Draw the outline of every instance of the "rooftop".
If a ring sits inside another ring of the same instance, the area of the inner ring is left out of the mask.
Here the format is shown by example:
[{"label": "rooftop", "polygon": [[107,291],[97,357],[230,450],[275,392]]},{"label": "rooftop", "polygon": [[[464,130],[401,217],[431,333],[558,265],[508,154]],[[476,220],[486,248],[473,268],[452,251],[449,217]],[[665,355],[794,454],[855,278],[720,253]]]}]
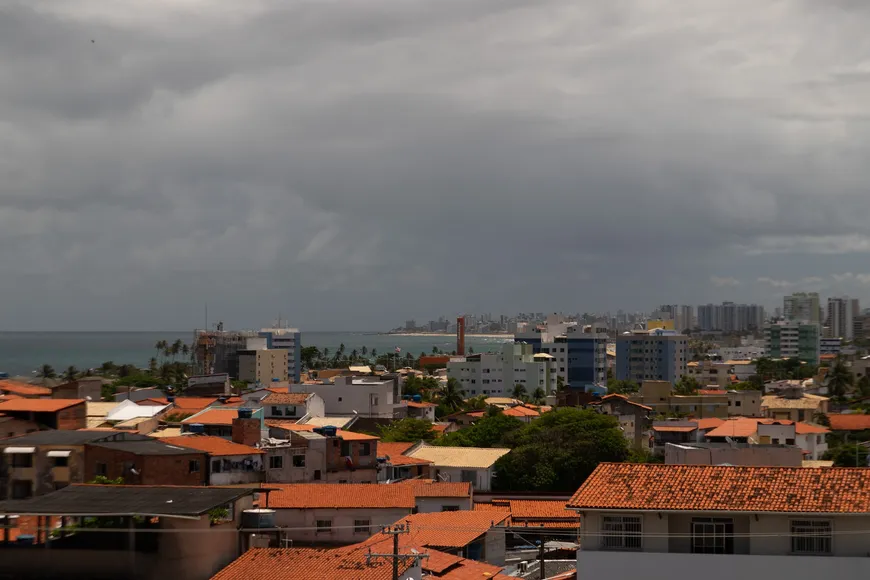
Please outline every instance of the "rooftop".
[{"label": "rooftop", "polygon": [[164,437],[160,439],[163,443],[202,451],[214,456],[234,456],[261,454],[266,453],[259,449],[245,445],[240,444],[218,437],[203,435],[186,435],[174,437]]},{"label": "rooftop", "polygon": [[174,410],[184,412],[196,412],[204,409],[219,402],[218,397],[176,397],[173,401],[169,401],[167,397],[157,397],[144,400],[139,402],[140,405],[147,405],[151,404],[160,405],[168,405],[170,404],[174,406]]},{"label": "rooftop", "polygon": [[691,426],[680,426],[658,425],[654,425],[652,430],[659,432],[684,432],[688,433],[697,430],[697,427]]},{"label": "rooftop", "polygon": [[117,405],[110,411],[106,414],[106,421],[121,422],[137,418],[149,418],[157,415],[167,408],[165,405],[139,405],[130,400],[124,400]]},{"label": "rooftop", "polygon": [[431,464],[431,461],[407,456],[402,453],[413,447],[414,443],[388,443],[380,442],[378,445],[378,457],[389,457],[389,463],[394,466],[409,465],[426,465]]},{"label": "rooftop", "polygon": [[267,405],[304,405],[307,400],[311,395],[308,393],[289,393],[285,392],[281,393],[270,392],[267,396],[262,399],[262,404]]},{"label": "rooftop", "polygon": [[[354,545],[344,548],[322,549],[294,548],[290,549],[270,548],[252,548],[215,575],[210,580],[248,580],[252,579],[285,580],[298,580],[302,578],[334,579],[349,578],[356,580],[390,580],[392,576],[392,562],[384,559],[368,562],[367,553]],[[412,565],[410,561],[399,561],[400,576]]]},{"label": "rooftop", "polygon": [[119,450],[138,455],[189,455],[197,452],[189,447],[181,447],[165,443],[164,440],[146,437],[142,440],[101,441],[93,442],[92,445],[105,448]]},{"label": "rooftop", "polygon": [[397,484],[331,484],[319,483],[297,484],[269,484],[268,488],[277,490],[269,494],[268,503],[270,508],[299,509],[324,508],[343,509],[365,508],[369,509],[386,508],[402,508],[413,509],[416,505],[416,497],[447,497],[466,498],[471,496],[471,483],[445,482],[432,483],[428,482],[411,481]]},{"label": "rooftop", "polygon": [[675,510],[747,512],[829,513],[870,513],[870,468],[834,468],[711,466],[601,463],[568,502],[568,507],[580,510],[590,509]]},{"label": "rooftop", "polygon": [[0,391],[23,396],[37,397],[38,396],[50,396],[52,392],[50,388],[21,382],[12,380],[0,380]]},{"label": "rooftop", "polygon": [[79,516],[120,515],[142,515],[174,517],[195,517],[252,493],[251,489],[237,488],[166,486],[145,486],[73,484],[52,493],[23,500],[0,501],[0,513],[27,515],[75,515]]},{"label": "rooftop", "polygon": [[0,402],[0,412],[29,412],[42,413],[40,412],[54,413],[76,405],[85,403],[85,399],[35,399],[22,398],[18,399],[12,399]]},{"label": "rooftop", "polygon": [[[461,548],[471,543],[493,527],[503,525],[510,514],[492,511],[458,510],[415,514],[403,517],[402,522],[410,525],[410,531],[407,538],[403,538],[403,542],[421,546],[437,548]],[[366,544],[382,542],[389,537],[379,533],[371,538]]]},{"label": "rooftop", "polygon": [[239,408],[208,408],[197,414],[187,418],[182,421],[183,424],[190,424],[194,423],[208,425],[231,426],[234,419],[238,417]]},{"label": "rooftop", "polygon": [[340,429],[346,428],[350,424],[351,424],[356,420],[356,416],[331,416],[327,417],[310,417],[305,419],[304,423],[298,423],[301,424],[316,426],[334,426]]},{"label": "rooftop", "polygon": [[857,414],[827,414],[829,421],[831,430],[842,431],[857,431],[870,430],[870,415]]},{"label": "rooftop", "polygon": [[489,503],[475,503],[474,511],[496,511],[511,514],[511,519],[505,524],[510,527],[533,527],[579,529],[580,519],[578,513],[565,507],[565,501],[559,500],[524,500],[494,499]]},{"label": "rooftop", "polygon": [[509,453],[511,449],[495,448],[453,447],[432,446],[424,443],[417,449],[407,454],[408,456],[429,461],[437,466],[473,468],[484,469],[492,467],[499,458]]},{"label": "rooftop", "polygon": [[115,438],[132,439],[149,439],[145,436],[133,435],[91,430],[44,430],[13,437],[0,441],[0,445],[27,445],[31,446],[46,445],[77,445]]},{"label": "rooftop", "polygon": [[817,409],[824,402],[830,400],[826,397],[804,393],[801,398],[792,398],[782,397],[775,395],[762,396],[761,406],[770,409]]},{"label": "rooftop", "polygon": [[[312,432],[323,427],[320,425],[309,423],[302,424],[291,421],[273,420],[266,420],[265,423],[267,427],[282,429],[292,432]],[[336,436],[346,441],[373,441],[380,439],[376,436],[337,429]]]}]

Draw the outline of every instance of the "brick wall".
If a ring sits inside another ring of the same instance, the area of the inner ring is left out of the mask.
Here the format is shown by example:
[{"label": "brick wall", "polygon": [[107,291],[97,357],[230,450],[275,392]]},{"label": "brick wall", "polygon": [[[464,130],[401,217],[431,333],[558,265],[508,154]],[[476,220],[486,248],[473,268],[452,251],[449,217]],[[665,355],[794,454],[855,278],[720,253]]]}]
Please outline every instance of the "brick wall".
[{"label": "brick wall", "polygon": [[74,406],[62,410],[57,413],[57,429],[62,430],[75,430],[87,428],[87,420],[86,405],[83,400],[82,402]]},{"label": "brick wall", "polygon": [[260,419],[254,418],[247,419],[235,418],[232,425],[232,441],[243,445],[254,446],[261,440],[261,423]]},{"label": "brick wall", "polygon": [[[207,457],[205,453],[194,452],[178,455],[139,455],[126,451],[98,446],[86,445],[85,456],[84,481],[91,481],[98,475],[97,468],[98,464],[106,464],[105,476],[111,479],[123,476],[125,485],[205,485],[207,481]],[[190,461],[198,461],[198,471],[191,471]],[[131,465],[140,473],[134,475],[130,470]]]},{"label": "brick wall", "polygon": [[[364,442],[356,441],[348,442],[350,455],[355,470],[366,469],[376,469],[377,463],[376,459],[377,455],[377,440],[369,441],[369,454],[362,456],[360,454]],[[331,471],[349,471],[345,458],[346,456],[342,454],[342,442],[339,438],[331,439],[327,443],[327,469]]]}]

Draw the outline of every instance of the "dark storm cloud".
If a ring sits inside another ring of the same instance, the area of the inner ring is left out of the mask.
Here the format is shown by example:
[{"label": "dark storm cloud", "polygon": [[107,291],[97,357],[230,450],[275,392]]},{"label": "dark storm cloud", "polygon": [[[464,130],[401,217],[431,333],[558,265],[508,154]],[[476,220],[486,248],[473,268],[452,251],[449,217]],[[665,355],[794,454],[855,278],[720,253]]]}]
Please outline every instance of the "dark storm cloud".
[{"label": "dark storm cloud", "polygon": [[7,2],[0,5],[0,253],[3,328],[166,328],[199,325],[203,302],[232,326],[257,326],[282,313],[304,328],[384,328],[404,319],[468,311],[635,309],[662,303],[728,299],[772,302],[785,291],[820,289],[861,295],[870,285],[867,177],[870,103],[868,13],[860,3],[653,2],[623,1],[587,6],[560,0],[532,3],[510,0],[249,2],[105,2],[93,0]]}]

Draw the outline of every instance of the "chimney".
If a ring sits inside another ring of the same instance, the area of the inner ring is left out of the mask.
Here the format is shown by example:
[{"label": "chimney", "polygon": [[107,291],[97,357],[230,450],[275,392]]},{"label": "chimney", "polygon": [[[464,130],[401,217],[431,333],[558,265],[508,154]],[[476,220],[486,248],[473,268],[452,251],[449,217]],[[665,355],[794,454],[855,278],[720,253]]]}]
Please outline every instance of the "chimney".
[{"label": "chimney", "polygon": [[238,417],[233,419],[232,426],[232,442],[249,446],[254,446],[261,441],[261,424],[259,418],[251,418],[251,409],[240,409]]}]

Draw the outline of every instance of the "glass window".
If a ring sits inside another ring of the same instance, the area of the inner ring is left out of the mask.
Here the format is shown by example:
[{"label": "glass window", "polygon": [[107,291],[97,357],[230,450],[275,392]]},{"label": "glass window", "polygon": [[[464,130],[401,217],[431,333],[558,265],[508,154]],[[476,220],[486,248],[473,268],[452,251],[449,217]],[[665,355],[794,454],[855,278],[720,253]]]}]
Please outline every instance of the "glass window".
[{"label": "glass window", "polygon": [[331,520],[316,520],[316,533],[320,534],[321,533],[331,533]]},{"label": "glass window", "polygon": [[189,463],[189,473],[194,473],[199,472],[200,468],[198,460],[190,460]]},{"label": "glass window", "polygon": [[279,455],[274,455],[269,457],[269,469],[283,469],[283,457]]},{"label": "glass window", "polygon": [[294,468],[300,468],[305,466],[305,455],[294,455],[292,459],[292,463]]},{"label": "glass window", "polygon": [[692,552],[703,554],[734,554],[733,530],[733,521],[729,518],[692,518]]},{"label": "glass window", "polygon": [[368,534],[370,527],[370,519],[354,519],[354,534]]},{"label": "glass window", "polygon": [[830,554],[832,550],[832,526],[830,521],[826,520],[791,520],[791,552],[797,554]]},{"label": "glass window", "polygon": [[601,532],[602,549],[607,550],[640,550],[642,545],[642,524],[640,516],[603,516]]}]

